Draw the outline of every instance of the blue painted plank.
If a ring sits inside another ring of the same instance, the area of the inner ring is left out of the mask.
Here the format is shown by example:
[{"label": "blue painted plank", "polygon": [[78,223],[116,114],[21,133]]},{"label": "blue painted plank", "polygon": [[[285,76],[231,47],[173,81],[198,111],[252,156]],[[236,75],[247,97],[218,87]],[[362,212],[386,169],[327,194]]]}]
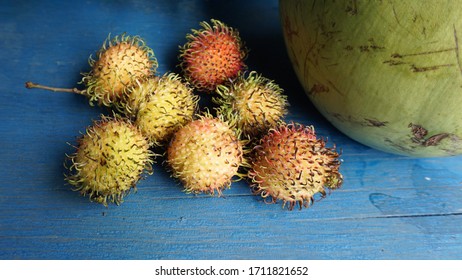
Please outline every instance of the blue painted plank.
[{"label": "blue painted plank", "polygon": [[[361,145],[344,136],[324,120],[309,102],[297,80],[286,55],[279,22],[277,1],[256,0],[248,1],[61,1],[49,0],[37,2],[16,0],[0,7],[0,68],[0,180],[0,259],[324,259],[462,259],[462,157],[435,159],[416,159],[386,154]],[[106,110],[98,107],[90,107],[84,97],[69,94],[26,90],[23,83],[27,80],[63,87],[73,87],[80,79],[80,72],[88,71],[87,57],[97,50],[109,33],[115,34],[126,32],[142,36],[154,50],[159,61],[159,72],[177,71],[178,46],[185,42],[184,36],[201,21],[211,18],[219,19],[238,29],[250,50],[248,65],[281,85],[285,90],[291,104],[288,120],[314,125],[319,135],[326,137],[343,150],[341,171],[345,178],[344,186],[308,209],[291,211],[281,209],[281,205],[267,205],[259,198],[252,195],[247,182],[240,181],[224,192],[224,198],[184,194],[179,183],[172,179],[159,158],[153,175],[140,182],[137,193],[130,194],[123,205],[106,207],[93,203],[73,192],[63,179],[65,154],[74,151],[71,146],[81,131]]]},{"label": "blue painted plank", "polygon": [[[37,208],[19,210],[17,216],[2,217],[10,229],[9,233],[1,232],[7,253],[13,257],[32,258],[39,256],[46,258],[156,258],[231,258],[242,259],[265,258],[288,259],[293,258],[324,259],[335,258],[358,259],[373,258],[377,259],[402,258],[460,258],[461,215],[436,216],[430,210],[427,215],[412,214],[412,209],[406,210],[407,205],[396,205],[396,201],[389,204],[399,210],[391,213],[386,209],[369,203],[362,209],[367,209],[368,213],[351,213],[342,202],[351,198],[347,193],[336,193],[307,211],[299,212],[281,211],[277,205],[271,206],[256,202],[253,196],[235,196],[224,199],[210,198],[155,200],[151,197],[137,196],[137,200],[120,207],[105,209],[98,207],[88,207],[87,203],[75,203],[73,208],[63,210],[63,206],[47,207],[37,214]],[[383,199],[397,199],[407,197],[407,203],[417,196],[411,191],[401,191]],[[24,226],[17,224],[17,218],[28,217]],[[45,224],[35,215],[46,214],[48,219]],[[357,211],[362,208],[351,202]],[[360,203],[366,201],[359,198]]]}]

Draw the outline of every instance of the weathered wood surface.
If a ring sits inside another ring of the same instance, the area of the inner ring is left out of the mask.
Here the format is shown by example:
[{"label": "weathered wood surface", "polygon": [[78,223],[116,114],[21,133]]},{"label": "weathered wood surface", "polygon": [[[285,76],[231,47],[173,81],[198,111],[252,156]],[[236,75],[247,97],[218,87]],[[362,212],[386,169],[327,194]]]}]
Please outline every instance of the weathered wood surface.
[{"label": "weathered wood surface", "polygon": [[[462,259],[462,158],[415,159],[385,154],[363,146],[347,138],[326,122],[309,103],[297,81],[286,55],[279,21],[277,1],[47,1],[10,1],[0,7],[0,97],[0,180],[0,259]],[[73,87],[80,78],[80,72],[88,71],[87,57],[96,51],[108,34],[128,33],[141,35],[154,50],[160,63],[159,72],[177,71],[178,46],[185,42],[184,36],[201,21],[211,18],[219,19],[240,30],[243,39],[251,51],[247,61],[250,69],[258,71],[280,84],[288,94],[291,105],[287,120],[316,125],[316,131],[343,150],[341,171],[345,179],[344,186],[308,209],[291,211],[281,209],[281,205],[267,205],[251,194],[247,182],[237,182],[220,197],[186,195],[158,162],[154,174],[139,183],[137,193],[129,195],[121,206],[102,207],[79,196],[63,182],[63,163],[65,154],[74,150],[67,142],[74,143],[75,139],[104,109],[89,106],[85,98],[70,94],[24,89],[24,82],[28,80],[63,87]]]}]

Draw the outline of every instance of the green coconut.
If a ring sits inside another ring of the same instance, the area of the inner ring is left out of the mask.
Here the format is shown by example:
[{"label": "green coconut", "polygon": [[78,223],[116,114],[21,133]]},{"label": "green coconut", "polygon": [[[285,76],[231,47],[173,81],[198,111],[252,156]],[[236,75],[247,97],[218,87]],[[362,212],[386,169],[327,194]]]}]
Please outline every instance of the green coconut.
[{"label": "green coconut", "polygon": [[314,105],[333,125],[350,137],[364,144],[387,152],[418,157],[448,156],[462,154],[462,111],[458,108],[462,102],[462,52],[459,47],[462,42],[461,0],[435,1],[431,0],[411,1],[354,1],[280,0],[280,12],[286,46],[297,76]]}]

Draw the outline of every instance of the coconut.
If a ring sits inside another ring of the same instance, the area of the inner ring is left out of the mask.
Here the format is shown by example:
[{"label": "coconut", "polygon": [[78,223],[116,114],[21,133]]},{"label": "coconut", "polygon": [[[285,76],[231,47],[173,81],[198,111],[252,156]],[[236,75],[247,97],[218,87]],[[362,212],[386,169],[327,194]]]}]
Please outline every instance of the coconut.
[{"label": "coconut", "polygon": [[459,44],[462,28],[459,8],[462,4],[460,0],[444,1],[340,1],[280,0],[280,13],[287,50],[301,84],[315,106],[333,125],[352,138],[364,144],[387,152],[418,157],[448,156],[462,154],[462,112],[458,107],[462,100],[462,64]]}]

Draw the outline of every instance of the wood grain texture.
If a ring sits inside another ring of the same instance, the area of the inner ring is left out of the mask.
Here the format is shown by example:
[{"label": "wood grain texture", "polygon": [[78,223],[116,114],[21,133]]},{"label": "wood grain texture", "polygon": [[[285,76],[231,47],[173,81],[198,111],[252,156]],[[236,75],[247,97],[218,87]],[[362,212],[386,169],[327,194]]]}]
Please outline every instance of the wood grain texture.
[{"label": "wood grain texture", "polygon": [[[344,136],[324,120],[310,104],[293,72],[285,50],[279,21],[277,1],[256,0],[248,1],[52,1],[16,1],[0,6],[0,97],[0,180],[0,259],[462,259],[462,158],[415,159],[386,154],[361,145]],[[318,133],[342,149],[344,186],[308,209],[289,211],[281,209],[281,204],[267,205],[259,198],[252,195],[246,182],[236,182],[221,198],[185,194],[162,165],[162,157],[155,166],[155,173],[139,183],[137,193],[130,194],[122,205],[106,207],[93,203],[73,192],[63,179],[63,162],[65,154],[72,152],[76,137],[105,110],[97,107],[90,107],[83,96],[24,89],[26,80],[62,87],[73,87],[80,79],[80,72],[88,71],[87,57],[98,49],[107,35],[125,32],[142,36],[153,49],[159,61],[159,72],[177,71],[178,46],[185,42],[184,36],[201,21],[217,18],[239,29],[250,51],[248,65],[281,85],[289,97],[291,105],[287,120],[315,126]]]}]

